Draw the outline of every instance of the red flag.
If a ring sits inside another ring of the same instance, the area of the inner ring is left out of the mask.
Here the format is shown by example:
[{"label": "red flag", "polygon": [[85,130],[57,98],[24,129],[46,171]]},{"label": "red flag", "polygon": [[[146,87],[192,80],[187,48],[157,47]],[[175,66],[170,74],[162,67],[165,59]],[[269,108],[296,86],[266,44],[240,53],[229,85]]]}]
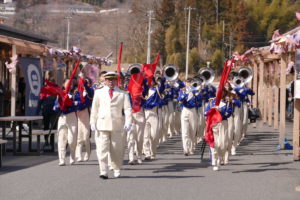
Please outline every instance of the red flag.
[{"label": "red flag", "polygon": [[85,81],[81,76],[78,81],[78,91],[80,95],[81,102],[85,102],[85,100],[83,96],[84,86],[84,81]]},{"label": "red flag", "polygon": [[154,63],[150,64],[143,64],[142,66],[142,70],[145,76],[148,80],[148,84],[150,88],[150,86],[152,81],[152,79],[156,70],[156,67],[158,62],[160,58],[160,54],[158,52],[156,59]]},{"label": "red flag", "polygon": [[142,93],[142,89],[143,91],[142,85],[144,77],[142,73],[134,73],[136,74],[132,74],[128,85],[128,90],[131,95],[135,96],[143,94]]},{"label": "red flag", "polygon": [[128,85],[128,90],[131,96],[132,102],[132,112],[135,113],[140,111],[141,109],[141,103],[142,99],[141,97],[143,89],[143,87],[142,86],[144,77],[142,73],[135,73],[137,74],[132,74]]},{"label": "red flag", "polygon": [[121,61],[122,53],[122,49],[123,41],[122,43],[121,41],[120,46],[118,57],[118,64],[117,69],[118,75],[117,84],[118,82],[118,87],[120,87],[121,80],[120,76],[121,72]]},{"label": "red flag", "polygon": [[42,100],[50,96],[64,95],[64,91],[55,83],[51,81],[45,80],[46,84],[42,89],[41,87],[40,94],[40,99]]},{"label": "red flag", "polygon": [[225,83],[226,83],[231,69],[234,62],[234,58],[229,61],[226,61],[224,65],[222,74],[221,78],[217,92],[216,98],[216,102],[215,105],[218,106],[221,100],[224,87]]},{"label": "red flag", "polygon": [[219,110],[215,108],[211,108],[207,113],[206,122],[206,127],[205,140],[210,147],[214,147],[214,137],[212,129],[213,126],[222,121],[222,116],[219,111]]},{"label": "red flag", "polygon": [[70,89],[72,81],[74,77],[79,66],[80,60],[78,60],[74,69],[70,77],[70,79],[65,89],[66,90],[63,90],[56,84],[52,82],[48,81],[46,81],[46,83],[47,85],[41,89],[40,94],[40,99],[43,99],[49,96],[59,96],[58,102],[59,102],[61,111],[62,110],[65,110],[67,106],[72,106],[72,100],[69,98],[68,93]]},{"label": "red flag", "polygon": [[76,73],[80,63],[80,60],[78,60],[69,79],[69,81],[65,89],[66,94],[68,94],[68,93],[70,90],[71,84],[74,77]]}]

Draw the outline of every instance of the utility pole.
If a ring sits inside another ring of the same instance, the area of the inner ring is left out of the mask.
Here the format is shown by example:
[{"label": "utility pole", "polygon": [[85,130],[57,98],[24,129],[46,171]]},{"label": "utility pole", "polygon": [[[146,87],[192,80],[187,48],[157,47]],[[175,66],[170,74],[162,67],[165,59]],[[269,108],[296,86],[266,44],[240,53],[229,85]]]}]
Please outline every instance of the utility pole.
[{"label": "utility pole", "polygon": [[218,25],[219,21],[218,22],[219,15],[218,17],[219,13],[218,15],[219,2],[218,1],[220,0],[215,0],[216,14],[216,25]]},{"label": "utility pole", "polygon": [[115,47],[116,55],[115,53],[116,57],[115,56],[116,60],[115,62],[118,63],[118,52],[119,38],[118,29],[119,31],[118,24],[117,22],[116,25],[116,40]]},{"label": "utility pole", "polygon": [[188,76],[188,69],[189,65],[188,67],[189,59],[189,44],[190,28],[190,24],[191,10],[196,8],[191,8],[190,6],[187,8],[184,9],[188,9],[188,20],[187,35],[187,41],[186,56],[186,75],[185,77],[187,80]]},{"label": "utility pole", "polygon": [[151,23],[153,11],[151,9],[149,12],[148,10],[148,15],[149,19],[147,20],[149,20],[148,25],[148,37],[147,52],[147,64],[150,64],[151,60],[150,62],[151,58]]},{"label": "utility pole", "polygon": [[224,48],[225,36],[225,20],[223,20],[223,24],[222,37],[222,49],[224,52]]},{"label": "utility pole", "polygon": [[232,55],[232,33],[230,33],[229,40],[229,59]]},{"label": "utility pole", "polygon": [[73,14],[72,9],[70,9],[68,10],[68,14],[65,18],[67,19],[67,37],[66,41],[67,39],[66,44],[66,49],[69,50],[69,46],[70,34],[70,19],[72,19],[72,16],[71,15]]},{"label": "utility pole", "polygon": [[200,52],[201,38],[201,16],[199,16],[198,32],[198,49]]}]

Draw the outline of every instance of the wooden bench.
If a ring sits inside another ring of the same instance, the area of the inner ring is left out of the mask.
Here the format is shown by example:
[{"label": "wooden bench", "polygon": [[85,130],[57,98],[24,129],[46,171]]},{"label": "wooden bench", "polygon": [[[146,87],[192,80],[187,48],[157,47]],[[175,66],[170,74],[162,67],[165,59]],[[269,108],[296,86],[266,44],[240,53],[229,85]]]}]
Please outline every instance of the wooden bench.
[{"label": "wooden bench", "polygon": [[[0,139],[0,168],[2,165],[2,145],[7,143],[7,140]],[[5,149],[4,150],[5,152]]]},{"label": "wooden bench", "polygon": [[[40,147],[40,136],[47,135],[49,134],[49,130],[33,129],[32,131],[32,135],[38,136],[37,137],[37,151],[39,155],[41,150]],[[50,135],[53,135],[53,139],[51,141],[51,137],[50,140],[51,150],[48,151],[53,152],[54,152],[54,134],[58,131],[56,130],[51,130]]]}]

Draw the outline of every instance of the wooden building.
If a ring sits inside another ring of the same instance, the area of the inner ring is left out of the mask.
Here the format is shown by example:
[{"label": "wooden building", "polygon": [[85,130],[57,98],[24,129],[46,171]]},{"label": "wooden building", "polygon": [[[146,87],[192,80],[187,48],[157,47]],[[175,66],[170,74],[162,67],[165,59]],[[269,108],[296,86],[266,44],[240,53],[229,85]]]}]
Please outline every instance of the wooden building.
[{"label": "wooden building", "polygon": [[15,104],[21,100],[20,87],[24,87],[21,82],[23,76],[21,70],[17,67],[15,72],[10,73],[5,64],[6,62],[10,63],[11,59],[14,55],[18,55],[18,57],[39,57],[45,52],[46,46],[49,40],[48,38],[28,32],[19,30],[2,24],[0,24],[0,82],[3,88],[3,102],[0,115],[9,115],[13,116],[17,114],[21,115],[24,114],[21,108],[20,108]]},{"label": "wooden building", "polygon": [[[286,33],[271,41],[273,44],[270,46],[258,48],[252,48],[243,54],[248,58],[246,63],[240,63],[240,65],[246,65],[253,69],[253,77],[251,86],[255,94],[252,99],[253,106],[259,108],[262,115],[262,119],[253,125],[258,128],[264,125],[273,126],[275,130],[279,130],[279,141],[280,149],[285,149],[284,141],[286,136],[287,102],[286,104],[287,97],[286,90],[290,87],[289,83],[297,81],[300,71],[297,67],[299,68],[299,60],[297,64],[296,55],[300,55],[300,51],[297,48],[299,44],[298,38],[300,38],[300,26]],[[300,149],[299,140],[300,134],[299,130],[300,114],[300,98],[294,98],[293,119],[293,160],[300,160]],[[296,88],[296,83],[294,86],[294,91],[299,90],[300,88]],[[275,50],[273,45],[277,45]],[[289,71],[292,66],[293,70]]]}]

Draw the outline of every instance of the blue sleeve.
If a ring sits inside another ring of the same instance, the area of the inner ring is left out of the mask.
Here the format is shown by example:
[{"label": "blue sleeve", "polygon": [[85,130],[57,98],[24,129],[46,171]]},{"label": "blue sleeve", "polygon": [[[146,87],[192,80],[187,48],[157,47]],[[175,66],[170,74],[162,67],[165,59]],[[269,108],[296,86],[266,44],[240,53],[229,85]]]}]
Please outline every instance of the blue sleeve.
[{"label": "blue sleeve", "polygon": [[149,89],[149,88],[147,79],[144,79],[143,82],[143,91],[142,94],[144,98],[148,93]]},{"label": "blue sleeve", "polygon": [[177,99],[178,101],[182,101],[186,100],[187,96],[187,94],[185,92],[181,91],[180,91],[178,96]]},{"label": "blue sleeve", "polygon": [[212,104],[208,103],[205,109],[205,111],[204,115],[207,116],[207,112],[211,109],[211,105]]},{"label": "blue sleeve", "polygon": [[223,114],[225,119],[227,119],[231,116],[233,111],[232,106],[232,104],[227,105],[229,106],[225,106],[227,107],[223,110],[226,112],[222,113]]},{"label": "blue sleeve", "polygon": [[233,101],[234,105],[239,106],[237,107],[241,107],[241,101],[239,99],[235,99],[234,97]]},{"label": "blue sleeve", "polygon": [[88,86],[87,85],[85,82],[84,86],[86,91],[89,98],[93,98],[94,94],[94,89]]},{"label": "blue sleeve", "polygon": [[247,90],[247,94],[252,96],[255,95],[254,91],[252,89],[248,88]]},{"label": "blue sleeve", "polygon": [[60,106],[57,99],[56,99],[54,103],[53,109],[55,112],[59,112],[60,110]]}]

